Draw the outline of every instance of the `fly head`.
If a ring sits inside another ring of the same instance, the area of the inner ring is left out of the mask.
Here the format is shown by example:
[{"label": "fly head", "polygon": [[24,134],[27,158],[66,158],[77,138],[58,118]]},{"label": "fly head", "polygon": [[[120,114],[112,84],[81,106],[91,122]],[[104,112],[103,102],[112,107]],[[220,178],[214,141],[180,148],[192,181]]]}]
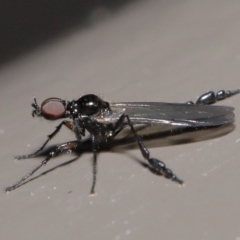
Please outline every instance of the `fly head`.
[{"label": "fly head", "polygon": [[34,102],[31,106],[35,109],[32,112],[32,116],[35,117],[33,116],[43,117],[48,120],[55,120],[66,117],[66,102],[63,100],[59,98],[49,98],[42,102],[41,107],[37,104],[36,98],[34,98]]}]

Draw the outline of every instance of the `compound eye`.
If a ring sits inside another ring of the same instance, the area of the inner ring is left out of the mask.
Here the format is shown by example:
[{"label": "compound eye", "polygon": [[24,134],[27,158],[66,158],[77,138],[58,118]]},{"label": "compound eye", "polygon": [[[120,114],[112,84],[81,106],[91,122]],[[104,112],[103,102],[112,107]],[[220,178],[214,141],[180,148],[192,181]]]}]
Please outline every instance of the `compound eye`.
[{"label": "compound eye", "polygon": [[64,117],[66,111],[65,106],[66,105],[64,101],[62,99],[56,98],[47,98],[41,105],[41,113],[43,117],[50,120],[54,120],[59,118]]},{"label": "compound eye", "polygon": [[79,109],[82,114],[85,114],[89,116],[92,115],[96,114],[100,111],[102,106],[102,102],[100,98],[95,95],[91,94],[81,97],[78,101],[78,102],[80,109]]}]

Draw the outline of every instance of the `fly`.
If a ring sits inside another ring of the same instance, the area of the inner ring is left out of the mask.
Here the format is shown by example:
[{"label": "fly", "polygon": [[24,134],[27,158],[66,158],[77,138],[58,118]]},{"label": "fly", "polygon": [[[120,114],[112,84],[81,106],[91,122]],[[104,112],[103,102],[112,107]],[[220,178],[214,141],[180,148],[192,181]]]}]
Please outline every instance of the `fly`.
[{"label": "fly", "polygon": [[111,142],[125,127],[130,127],[130,130],[143,156],[147,161],[150,169],[158,174],[179,184],[183,184],[183,181],[179,178],[161,161],[155,158],[150,157],[150,152],[145,146],[137,132],[136,128],[139,124],[147,126],[160,124],[190,128],[209,127],[219,126],[233,122],[234,118],[233,107],[223,106],[208,106],[218,101],[225,99],[240,92],[240,89],[230,91],[226,91],[222,90],[215,93],[211,91],[201,95],[195,103],[191,102],[183,103],[139,102],[121,102],[111,103],[104,101],[96,95],[91,94],[85,95],[77,100],[65,101],[59,98],[49,98],[42,102],[41,107],[37,103],[36,98],[34,98],[32,116],[42,117],[48,120],[56,120],[66,118],[71,120],[63,120],[49,136],[40,149],[33,153],[28,155],[17,156],[16,159],[34,158],[43,150],[46,145],[60,130],[63,125],[75,133],[76,140],[60,144],[49,151],[47,157],[34,169],[13,185],[5,189],[6,193],[21,186],[24,182],[53,157],[62,152],[74,150],[81,145],[82,139],[85,135],[85,131],[88,131],[91,137],[93,156],[93,180],[90,194],[94,194],[95,190],[97,171],[97,155],[98,145],[102,142]]}]

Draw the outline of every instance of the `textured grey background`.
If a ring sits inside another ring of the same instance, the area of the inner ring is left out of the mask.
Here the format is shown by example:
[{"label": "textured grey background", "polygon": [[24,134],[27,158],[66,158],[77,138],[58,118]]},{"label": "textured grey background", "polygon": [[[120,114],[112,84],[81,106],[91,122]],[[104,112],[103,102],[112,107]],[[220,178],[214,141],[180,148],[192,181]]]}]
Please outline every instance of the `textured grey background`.
[{"label": "textured grey background", "polygon": [[[75,99],[86,93],[102,94],[107,101],[150,101],[183,102],[196,99],[200,94],[209,90],[234,89],[240,87],[240,33],[239,26],[240,20],[239,1],[207,0],[197,1],[150,1],[126,1],[120,6],[113,8],[107,4],[93,4],[86,12],[80,8],[79,14],[85,13],[84,18],[71,20],[62,30],[56,22],[57,32],[44,30],[47,37],[40,38],[42,29],[37,28],[39,41],[25,41],[17,27],[15,39],[9,35],[3,52],[0,70],[0,108],[1,112],[0,125],[1,148],[0,155],[0,186],[2,190],[16,181],[40,162],[42,158],[19,161],[12,161],[13,155],[30,153],[40,146],[57,123],[30,118],[32,96],[36,96],[40,102],[49,97],[60,97],[66,99]],[[89,195],[92,178],[92,170],[91,166],[92,154],[86,152],[75,162],[55,169],[8,194],[0,193],[0,239],[115,239],[159,239],[170,240],[179,239],[240,240],[240,234],[240,119],[239,95],[218,104],[234,106],[236,115],[235,129],[224,136],[187,144],[150,148],[151,155],[160,158],[181,177],[185,180],[185,187],[181,187],[161,177],[154,175],[136,161],[142,158],[139,150],[102,152],[98,158],[98,179],[96,189],[97,195],[93,197]],[[42,172],[74,158],[73,154],[65,154],[49,162]],[[59,143],[72,139],[73,135],[65,128],[52,143]],[[71,9],[66,8],[70,17]]]}]

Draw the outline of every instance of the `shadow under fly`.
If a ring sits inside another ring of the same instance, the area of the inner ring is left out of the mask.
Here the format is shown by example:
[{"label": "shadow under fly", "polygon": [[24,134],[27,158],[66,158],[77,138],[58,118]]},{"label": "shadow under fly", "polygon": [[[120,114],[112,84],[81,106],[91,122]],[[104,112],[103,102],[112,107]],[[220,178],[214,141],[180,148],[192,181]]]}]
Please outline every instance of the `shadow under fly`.
[{"label": "shadow under fly", "polygon": [[[100,147],[108,147],[117,143],[116,137],[129,127],[131,134],[124,139],[119,139],[124,143],[129,138],[135,140],[142,154],[143,158],[147,160],[149,168],[154,172],[182,185],[183,181],[179,178],[161,161],[155,158],[151,158],[148,148],[143,144],[142,137],[143,133],[137,134],[150,126],[153,130],[156,125],[159,132],[159,127],[163,126],[162,137],[166,134],[180,134],[183,132],[189,132],[207,128],[213,128],[232,123],[234,119],[233,107],[223,106],[208,106],[214,103],[234,95],[240,93],[240,89],[231,91],[226,91],[222,90],[215,93],[211,91],[201,95],[195,103],[190,101],[185,103],[141,102],[114,102],[108,103],[97,96],[92,94],[84,95],[77,100],[65,101],[59,98],[49,98],[42,102],[41,107],[37,103],[36,98],[34,98],[32,116],[43,117],[48,120],[55,120],[64,118],[68,118],[71,120],[63,120],[49,136],[40,149],[31,154],[17,156],[16,159],[32,158],[38,156],[47,144],[60,130],[63,125],[73,131],[76,139],[72,141],[57,145],[48,152],[46,158],[34,169],[13,185],[5,189],[6,192],[12,191],[20,186],[39,169],[43,166],[53,157],[65,151],[69,152],[81,149],[82,145],[82,139],[85,135],[86,130],[90,135],[90,142],[93,155],[93,180],[90,194],[94,194],[95,190],[97,170],[97,153]],[[162,136],[154,133],[147,134],[150,136]]]}]

